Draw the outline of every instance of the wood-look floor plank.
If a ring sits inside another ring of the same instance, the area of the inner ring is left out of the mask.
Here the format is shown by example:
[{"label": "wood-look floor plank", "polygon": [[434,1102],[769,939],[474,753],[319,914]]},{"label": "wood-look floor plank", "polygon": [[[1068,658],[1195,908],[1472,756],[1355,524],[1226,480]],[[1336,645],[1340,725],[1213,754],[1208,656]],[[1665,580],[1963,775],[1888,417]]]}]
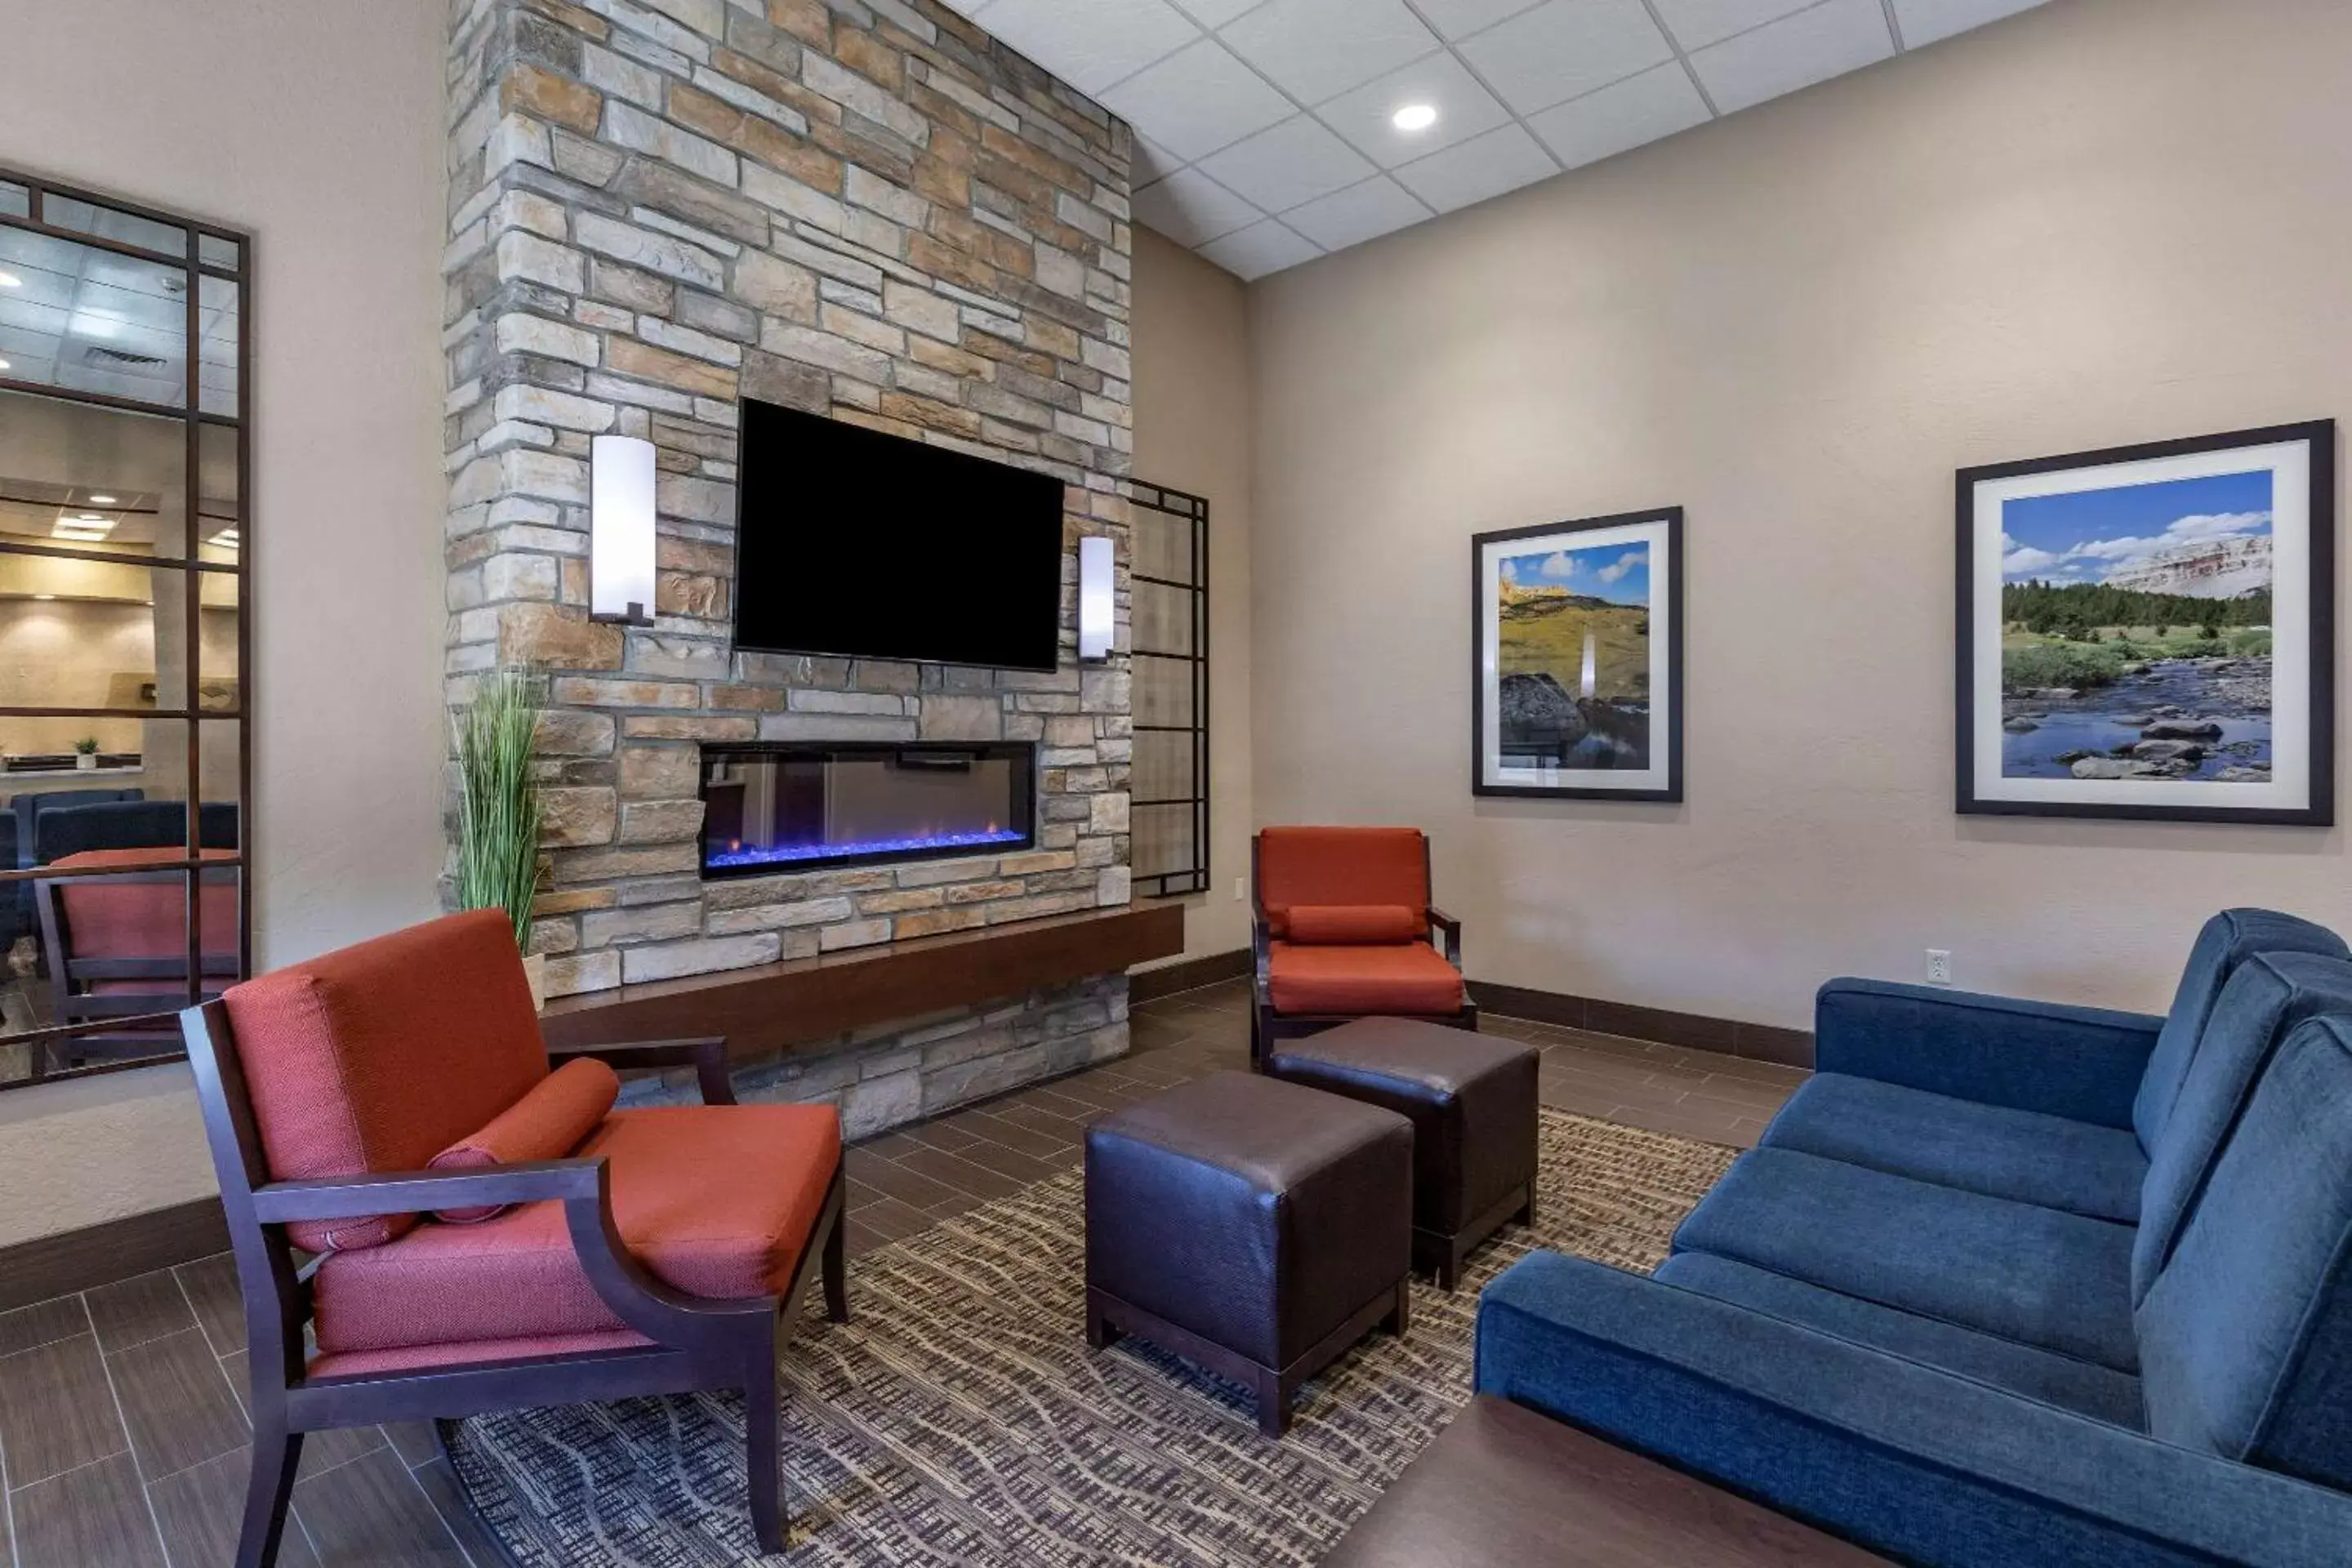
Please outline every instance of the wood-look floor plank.
[{"label": "wood-look floor plank", "polygon": [[86,1301],[102,1351],[112,1353],[197,1326],[195,1317],[173,1269],[152,1271],[88,1291]]},{"label": "wood-look floor plank", "polygon": [[232,1255],[222,1254],[179,1267],[176,1271],[196,1317],[215,1353],[226,1356],[247,1347],[243,1300]]},{"label": "wood-look floor plank", "polygon": [[446,1458],[437,1458],[413,1469],[414,1477],[449,1530],[478,1568],[499,1568],[508,1559],[468,1506],[462,1488]]},{"label": "wood-look floor plank", "polygon": [[185,1330],[110,1355],[107,1359],[136,1459],[142,1475],[152,1482],[226,1454],[248,1450],[251,1431],[220,1363],[194,1321]]},{"label": "wood-look floor plank", "polygon": [[127,1454],[129,1447],[95,1337],[84,1335],[40,1346],[0,1360],[0,1456],[5,1456],[10,1485],[18,1489],[116,1454]]},{"label": "wood-look floor plank", "polygon": [[381,1429],[404,1461],[413,1468],[441,1456],[441,1447],[432,1422],[422,1420],[386,1423]]},{"label": "wood-look floor plank", "polygon": [[1024,1186],[1051,1178],[1066,1168],[1067,1161],[1042,1159],[999,1142],[982,1138],[961,1152],[959,1157],[993,1171]]},{"label": "wood-look floor plank", "polygon": [[90,1331],[90,1321],[81,1296],[73,1294],[0,1313],[0,1357]]},{"label": "wood-look floor plank", "polygon": [[[149,1492],[172,1568],[213,1568],[234,1562],[249,1473],[250,1456],[242,1449],[191,1468],[151,1485]],[[289,1520],[282,1536],[278,1568],[319,1568],[318,1560],[300,1527]]]},{"label": "wood-look floor plank", "polygon": [[946,1186],[986,1199],[1006,1196],[1018,1190],[1022,1184],[988,1168],[939,1150],[927,1148],[911,1152],[898,1163]]},{"label": "wood-look floor plank", "polygon": [[[308,1435],[298,1468],[298,1479],[314,1475],[383,1446],[387,1440],[379,1426],[323,1429]],[[244,1418],[249,1422],[251,1406],[248,1382],[248,1352],[241,1352],[221,1359],[221,1368],[231,1385]]]},{"label": "wood-look floor plank", "polygon": [[15,1490],[9,1500],[17,1531],[18,1568],[165,1568],[165,1561],[137,1470],[129,1454],[121,1452]]},{"label": "wood-look floor plank", "polygon": [[326,1565],[366,1564],[368,1568],[470,1568],[468,1558],[412,1472],[387,1446],[296,1485],[293,1506]]}]

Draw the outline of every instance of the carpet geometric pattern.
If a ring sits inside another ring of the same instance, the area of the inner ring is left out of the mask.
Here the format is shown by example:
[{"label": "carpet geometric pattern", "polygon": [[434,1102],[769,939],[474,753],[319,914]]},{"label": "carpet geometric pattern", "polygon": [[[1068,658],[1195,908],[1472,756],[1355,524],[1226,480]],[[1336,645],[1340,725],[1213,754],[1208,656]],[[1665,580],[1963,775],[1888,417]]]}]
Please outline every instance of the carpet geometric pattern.
[{"label": "carpet geometric pattern", "polygon": [[1728,1166],[1735,1151],[1549,1110],[1542,1111],[1537,1226],[1509,1228],[1475,1256],[1454,1295],[1416,1282],[1407,1338],[1375,1332],[1300,1394],[1286,1439],[1262,1440],[1242,1392],[1132,1339],[1097,1353],[1083,1340],[1083,1181],[1076,1168],[856,1259],[851,1269],[851,1323],[828,1325],[815,1308],[786,1352],[785,1474],[792,1547],[782,1558],[758,1556],[745,1505],[741,1403],[730,1394],[695,1395],[499,1413],[447,1427],[451,1457],[479,1514],[521,1568],[713,1568],[734,1563],[1181,1568],[1312,1567],[1467,1400],[1477,1291],[1500,1270],[1538,1245],[1645,1272],[1663,1259],[1673,1228]]}]

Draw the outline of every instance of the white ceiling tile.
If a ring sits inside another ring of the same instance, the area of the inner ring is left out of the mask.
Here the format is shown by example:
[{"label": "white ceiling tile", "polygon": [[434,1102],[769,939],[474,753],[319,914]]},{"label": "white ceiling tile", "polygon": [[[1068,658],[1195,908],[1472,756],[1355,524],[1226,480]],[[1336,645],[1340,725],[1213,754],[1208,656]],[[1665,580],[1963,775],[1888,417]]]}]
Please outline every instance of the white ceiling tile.
[{"label": "white ceiling tile", "polygon": [[1248,281],[1311,259],[1323,253],[1320,248],[1271,218],[1200,247],[1201,254]]},{"label": "white ceiling tile", "polygon": [[1185,165],[1186,160],[1151,142],[1148,136],[1137,133],[1130,172],[1132,184],[1138,187],[1165,177]]},{"label": "white ceiling tile", "polygon": [[1277,213],[1361,181],[1376,172],[1371,164],[1321,124],[1299,115],[1203,160],[1199,166],[1220,184],[1266,210]]},{"label": "white ceiling tile", "polygon": [[1401,0],[1272,0],[1222,30],[1222,36],[1242,57],[1306,104],[1318,104],[1441,47],[1438,39]]},{"label": "white ceiling tile", "polygon": [[1559,173],[1556,163],[1527,132],[1515,123],[1397,170],[1395,178],[1442,213],[1457,210]]},{"label": "white ceiling tile", "polygon": [[1680,47],[1686,51],[1699,48],[1806,8],[1815,0],[1653,0],[1659,16]]},{"label": "white ceiling tile", "polygon": [[1447,40],[1458,40],[1540,4],[1542,0],[1418,0],[1417,8],[1423,18]]},{"label": "white ceiling tile", "polygon": [[1196,169],[1187,169],[1134,191],[1134,215],[1139,222],[1181,245],[1193,247],[1260,220],[1265,215]]},{"label": "white ceiling tile", "polygon": [[1162,147],[1186,160],[1195,160],[1276,123],[1295,111],[1290,101],[1213,38],[1204,37],[1128,79],[1102,96],[1102,105],[1124,118]]},{"label": "white ceiling tile", "polygon": [[1179,6],[1204,26],[1213,28],[1223,26],[1261,4],[1263,0],[1173,0]]},{"label": "white ceiling tile", "polygon": [[1509,106],[1522,115],[1535,112],[1670,60],[1674,51],[1641,0],[1552,0],[1475,37],[1460,46],[1461,52]]},{"label": "white ceiling tile", "polygon": [[2040,5],[2044,0],[1894,0],[1894,8],[1906,47],[1918,47]]},{"label": "white ceiling tile", "polygon": [[1690,55],[1691,62],[1720,112],[1727,114],[1884,59],[1895,52],[1880,0],[1824,0],[1811,8]]},{"label": "white ceiling tile", "polygon": [[1429,207],[1384,174],[1281,214],[1283,223],[1328,250],[1339,250],[1419,223],[1431,216]]},{"label": "white ceiling tile", "polygon": [[[1409,65],[1321,106],[1316,116],[1381,166],[1393,167],[1493,130],[1511,119],[1507,111],[1452,54],[1442,52]],[[1426,104],[1439,111],[1436,123],[1418,132],[1401,132],[1392,121],[1397,109],[1411,104]]]},{"label": "white ceiling tile", "polygon": [[1531,117],[1528,124],[1567,168],[1580,167],[1704,122],[1710,118],[1707,108],[1680,62],[1671,62]]},{"label": "white ceiling tile", "polygon": [[1097,93],[1199,37],[1201,30],[1164,0],[994,0],[983,15],[985,29],[1084,93]]}]

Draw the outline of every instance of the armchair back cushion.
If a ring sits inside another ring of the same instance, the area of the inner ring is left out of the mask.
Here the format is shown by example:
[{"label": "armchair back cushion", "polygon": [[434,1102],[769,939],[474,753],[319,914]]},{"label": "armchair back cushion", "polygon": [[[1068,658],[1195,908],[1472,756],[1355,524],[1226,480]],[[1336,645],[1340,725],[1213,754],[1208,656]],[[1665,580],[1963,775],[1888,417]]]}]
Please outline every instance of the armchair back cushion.
[{"label": "armchair back cushion", "polygon": [[2134,1106],[2133,1121],[2143,1152],[2153,1156],[2219,997],[2236,969],[2247,958],[2264,952],[2305,952],[2339,958],[2352,955],[2342,939],[2326,928],[2288,914],[2259,909],[2229,909],[2211,918],[2200,931],[2140,1084]]},{"label": "armchair back cushion", "polygon": [[1340,945],[1393,944],[1425,940],[1429,931],[1424,911],[1402,905],[1298,905],[1292,906],[1287,912],[1287,939],[1294,943]]},{"label": "armchair back cushion", "polygon": [[[1297,906],[1401,906],[1413,912],[1416,922],[1424,921],[1431,900],[1424,835],[1413,827],[1265,827],[1257,837],[1257,897],[1274,937],[1289,939],[1289,912]],[[1427,934],[1417,930],[1403,941]]]},{"label": "armchair back cushion", "polygon": [[[175,877],[148,880],[76,879],[57,883],[56,893],[64,917],[67,959],[184,959],[187,948],[185,888]],[[204,872],[197,895],[203,953],[215,958],[237,952],[239,887],[234,871]],[[168,848],[84,850],[50,862],[57,868],[85,870],[116,866],[134,874],[168,855]],[[183,982],[165,979],[100,982],[91,990],[163,993],[159,1006],[170,1006]],[[202,858],[222,858],[233,851],[211,849],[201,851]]]},{"label": "armchair back cushion", "polygon": [[2282,1471],[2343,1490],[2352,1490],[2352,1018],[2337,1012],[2305,1021],[2289,1034],[2257,1087],[2171,1256],[2137,1314],[2147,1428],[2157,1439]]},{"label": "armchair back cushion", "polygon": [[2293,951],[2246,958],[2224,986],[2152,1154],[2142,1189],[2141,1217],[2132,1257],[2132,1300],[2136,1306],[2147,1298],[2237,1127],[2253,1090],[2284,1039],[2304,1019],[2326,1012],[2352,1014],[2352,962]]},{"label": "armchair back cushion", "polygon": [[[560,1159],[571,1154],[602,1121],[617,1099],[621,1082],[611,1066],[593,1058],[577,1058],[565,1063],[477,1131],[433,1157],[432,1168],[469,1168]],[[496,1216],[509,1205],[487,1205],[436,1211],[436,1218],[451,1223],[472,1224]]]},{"label": "armchair back cushion", "polygon": [[[233,987],[224,994],[271,1178],[292,1180],[423,1169],[435,1155],[490,1122],[549,1075],[545,1049],[510,925],[500,910],[478,910],[447,917],[337,951]],[[378,1247],[412,1228],[415,1215],[386,1215],[288,1226],[293,1244],[313,1252]]]}]

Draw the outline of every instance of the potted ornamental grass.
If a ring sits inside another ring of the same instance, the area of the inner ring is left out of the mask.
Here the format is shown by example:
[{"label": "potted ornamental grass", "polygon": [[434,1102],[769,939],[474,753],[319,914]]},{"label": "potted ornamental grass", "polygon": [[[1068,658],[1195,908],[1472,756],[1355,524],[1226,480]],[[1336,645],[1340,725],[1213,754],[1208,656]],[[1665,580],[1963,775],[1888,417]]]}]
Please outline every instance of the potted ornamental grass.
[{"label": "potted ornamental grass", "polygon": [[498,909],[508,914],[537,1005],[544,1001],[544,958],[530,951],[534,903],[541,880],[539,844],[542,805],[532,765],[535,739],[546,693],[543,678],[529,668],[504,668],[483,675],[455,722],[460,788],[457,898],[462,910]]}]

